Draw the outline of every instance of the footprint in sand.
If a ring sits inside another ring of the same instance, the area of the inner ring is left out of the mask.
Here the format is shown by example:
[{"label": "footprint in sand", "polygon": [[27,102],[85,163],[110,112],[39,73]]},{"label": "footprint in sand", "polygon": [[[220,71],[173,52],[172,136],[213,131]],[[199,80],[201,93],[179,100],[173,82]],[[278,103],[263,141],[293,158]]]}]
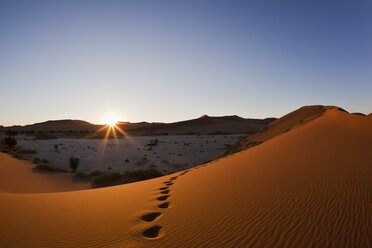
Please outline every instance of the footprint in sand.
[{"label": "footprint in sand", "polygon": [[[165,194],[163,196],[157,197],[158,202],[159,201],[165,201],[171,196],[168,194],[170,191],[170,186],[174,184],[174,181],[179,177],[177,176],[173,176],[175,177],[171,177],[168,181],[162,182],[167,186],[159,188],[161,194]],[[142,235],[147,238],[156,238],[159,236],[159,232],[162,227],[157,225],[149,228],[144,231],[143,231]],[[149,213],[142,216],[141,217],[142,220],[147,222],[151,222],[155,221],[158,217],[162,215],[162,213],[160,212],[151,212],[153,213]],[[171,202],[164,202],[160,204],[159,203],[158,208],[164,209],[166,209],[169,207],[170,203]],[[189,171],[186,171],[179,175],[183,175],[187,173]]]},{"label": "footprint in sand", "polygon": [[148,238],[154,238],[158,237],[159,233],[159,232],[162,227],[157,225],[158,226],[153,226],[147,229],[142,233],[143,235],[144,236]]},{"label": "footprint in sand", "polygon": [[157,198],[157,200],[162,201],[163,201],[167,200],[170,196],[171,195],[164,195],[166,196],[161,196]]},{"label": "footprint in sand", "polygon": [[166,203],[162,203],[157,206],[160,208],[165,209],[169,207],[170,202],[164,202]]},{"label": "footprint in sand", "polygon": [[179,175],[181,176],[184,175],[190,171],[188,170],[183,172]]},{"label": "footprint in sand", "polygon": [[146,214],[142,216],[141,217],[142,220],[147,222],[151,222],[158,218],[161,214],[160,212],[155,212],[147,214]]}]

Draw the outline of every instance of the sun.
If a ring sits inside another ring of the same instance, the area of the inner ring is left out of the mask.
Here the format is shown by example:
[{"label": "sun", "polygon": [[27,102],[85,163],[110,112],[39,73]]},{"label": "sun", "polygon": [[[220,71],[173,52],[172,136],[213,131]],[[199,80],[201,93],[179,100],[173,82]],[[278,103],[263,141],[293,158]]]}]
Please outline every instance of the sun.
[{"label": "sun", "polygon": [[115,125],[119,120],[120,119],[116,116],[111,114],[109,114],[105,116],[104,121],[105,124],[111,126],[111,127],[114,126],[115,126]]}]

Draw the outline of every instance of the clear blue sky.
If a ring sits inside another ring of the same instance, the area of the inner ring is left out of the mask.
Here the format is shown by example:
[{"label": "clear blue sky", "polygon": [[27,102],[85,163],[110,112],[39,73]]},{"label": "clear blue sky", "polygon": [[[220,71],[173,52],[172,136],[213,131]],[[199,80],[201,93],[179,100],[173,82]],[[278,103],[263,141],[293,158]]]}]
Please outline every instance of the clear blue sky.
[{"label": "clear blue sky", "polygon": [[279,117],[299,107],[312,104],[337,105],[351,112],[372,112],[372,1],[309,1],[216,1],[145,1],[141,0],[125,1],[87,1],[50,0],[40,1],[0,0],[0,125],[23,124],[65,118],[81,119],[96,123],[102,122],[102,116],[109,112],[115,113],[123,121],[173,121],[194,118],[203,114],[214,115],[236,115],[259,118],[273,116]]}]

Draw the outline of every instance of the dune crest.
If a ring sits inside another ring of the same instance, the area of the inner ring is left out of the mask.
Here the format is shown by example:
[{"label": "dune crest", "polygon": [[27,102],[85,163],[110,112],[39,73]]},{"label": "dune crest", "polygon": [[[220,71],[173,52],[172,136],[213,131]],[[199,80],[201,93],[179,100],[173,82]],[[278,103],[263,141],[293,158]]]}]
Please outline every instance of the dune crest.
[{"label": "dune crest", "polygon": [[227,155],[232,154],[238,151],[244,150],[260,144],[268,140],[287,132],[300,126],[319,117],[326,111],[331,109],[342,111],[348,113],[344,109],[334,106],[312,105],[308,106],[304,106],[280,118],[275,120],[248,137],[241,141],[230,151],[224,154],[224,156]]}]

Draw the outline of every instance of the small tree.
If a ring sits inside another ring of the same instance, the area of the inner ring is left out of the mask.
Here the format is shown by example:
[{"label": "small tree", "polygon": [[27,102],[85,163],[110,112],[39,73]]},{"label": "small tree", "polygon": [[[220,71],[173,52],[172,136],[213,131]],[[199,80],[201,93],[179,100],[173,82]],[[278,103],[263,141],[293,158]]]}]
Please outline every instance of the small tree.
[{"label": "small tree", "polygon": [[17,140],[15,138],[11,137],[5,137],[4,140],[5,143],[9,148],[10,151],[17,143]]},{"label": "small tree", "polygon": [[75,157],[70,157],[69,160],[70,164],[70,168],[71,168],[74,173],[78,167],[80,160],[79,158]]}]

